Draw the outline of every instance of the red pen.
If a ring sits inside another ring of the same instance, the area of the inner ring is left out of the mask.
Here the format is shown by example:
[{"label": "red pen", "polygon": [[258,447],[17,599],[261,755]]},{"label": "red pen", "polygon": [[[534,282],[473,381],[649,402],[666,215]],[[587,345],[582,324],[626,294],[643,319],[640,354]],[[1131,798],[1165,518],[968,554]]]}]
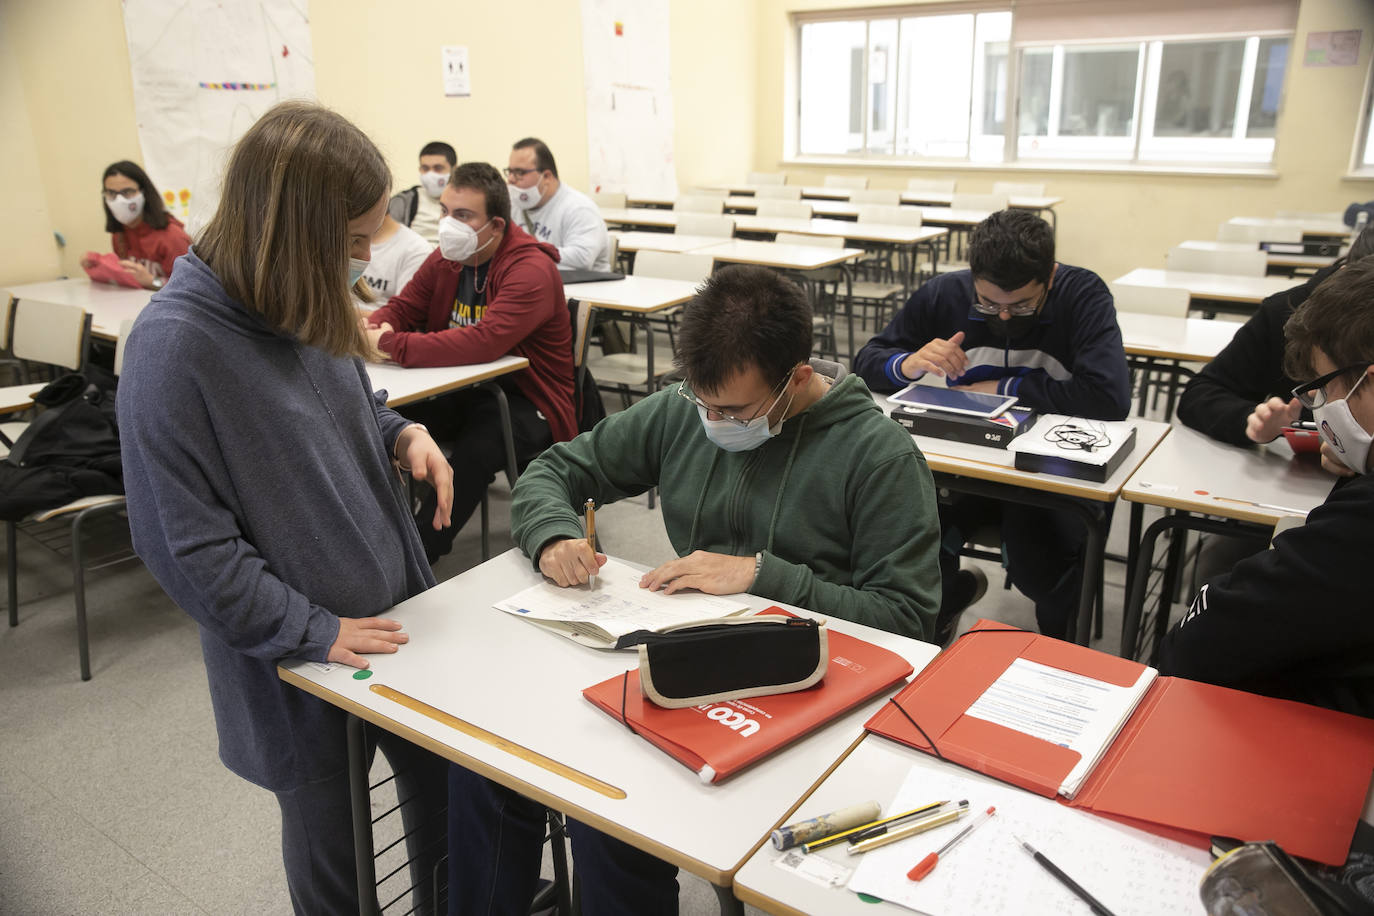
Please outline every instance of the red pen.
[{"label": "red pen", "polygon": [[995,807],[991,806],[982,815],[938,850],[929,854],[907,873],[907,877],[913,881],[921,880],[934,870],[940,858],[948,853],[979,826],[987,821],[995,812]]}]

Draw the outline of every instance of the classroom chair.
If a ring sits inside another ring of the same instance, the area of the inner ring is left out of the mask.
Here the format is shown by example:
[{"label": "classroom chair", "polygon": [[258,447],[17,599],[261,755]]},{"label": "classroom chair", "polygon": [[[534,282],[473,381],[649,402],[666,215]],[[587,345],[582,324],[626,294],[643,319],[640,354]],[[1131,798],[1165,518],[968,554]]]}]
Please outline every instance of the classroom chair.
[{"label": "classroom chair", "polygon": [[861,204],[857,207],[858,215],[858,222],[917,227],[922,226],[922,214],[920,208],[895,205],[873,204]]},{"label": "classroom chair", "polygon": [[1303,239],[1302,227],[1298,225],[1268,224],[1239,224],[1228,221],[1220,224],[1217,233],[1217,240],[1225,242],[1268,242],[1301,243]]},{"label": "classroom chair", "polygon": [[1177,246],[1170,249],[1166,257],[1166,269],[1171,270],[1243,276],[1262,277],[1266,275],[1268,264],[1267,251],[1226,250],[1210,251]]},{"label": "classroom chair", "polygon": [[1160,315],[1177,318],[1187,318],[1190,299],[1189,291],[1182,288],[1170,288],[1109,283],[1117,312],[1127,312]]},{"label": "classroom chair", "polygon": [[[25,361],[49,367],[45,381],[56,377],[57,369],[80,372],[85,364],[85,356],[89,341],[91,316],[79,307],[18,301],[5,311],[13,317],[6,332],[10,341],[10,353],[15,361]],[[10,446],[28,424],[24,422],[0,423],[0,459],[8,455]],[[41,387],[42,382],[34,381],[32,386]],[[28,384],[26,372],[22,384]]]},{"label": "classroom chair", "polygon": [[907,190],[916,192],[944,194],[953,194],[957,186],[957,179],[943,179],[913,178],[908,180]]},{"label": "classroom chair", "polygon": [[1045,183],[1038,183],[1002,182],[994,182],[991,193],[998,194],[1005,194],[1009,196],[1041,197],[1045,196]]},{"label": "classroom chair", "polygon": [[1342,222],[1344,217],[1343,213],[1339,211],[1281,210],[1276,210],[1276,219],[1287,219]]},{"label": "classroom chair", "polygon": [[762,217],[808,219],[813,217],[813,209],[811,204],[803,201],[771,200],[760,200],[757,206],[756,215]]},{"label": "classroom chair", "polygon": [[951,208],[956,210],[999,211],[1008,208],[1008,195],[1004,193],[990,193],[986,194],[966,193],[954,193],[951,203]]},{"label": "classroom chair", "polygon": [[687,196],[692,197],[700,197],[726,199],[729,195],[729,190],[725,188],[713,187],[694,187],[689,190]]},{"label": "classroom chair", "polygon": [[834,189],[849,189],[858,190],[867,188],[869,180],[866,176],[834,175],[826,175],[823,180],[823,187]]},{"label": "classroom chair", "polygon": [[673,210],[679,212],[688,212],[718,214],[723,213],[725,197],[709,197],[688,195],[679,197],[673,205]]},{"label": "classroom chair", "polygon": [[849,199],[852,204],[875,204],[897,206],[901,203],[899,190],[893,189],[857,189],[852,192]]},{"label": "classroom chair", "polygon": [[754,194],[756,201],[769,200],[800,200],[802,188],[798,186],[772,185],[756,187]]},{"label": "classroom chair", "polygon": [[[1160,359],[1152,356],[1127,354],[1127,363],[1136,377],[1133,387],[1138,394],[1138,415],[1144,416],[1151,392],[1163,391],[1167,396],[1164,415],[1165,422],[1171,421],[1180,383],[1194,375],[1194,371],[1182,365],[1180,360]],[[1186,289],[1139,286],[1128,284],[1109,284],[1117,312],[1158,315],[1183,320],[1188,314],[1191,297]]]},{"label": "classroom chair", "polygon": [[[903,245],[897,248],[883,247],[868,253],[859,263],[860,276],[852,282],[850,305],[860,320],[860,326],[867,329],[871,315],[875,329],[886,323],[915,287],[919,276],[913,252]],[[862,204],[858,207],[858,222],[917,227],[922,225],[921,210],[915,207]]]},{"label": "classroom chair", "polygon": [[[837,314],[842,300],[849,308],[851,279],[847,269],[841,265],[815,270],[788,272],[790,277],[806,290],[812,303],[813,341],[816,354],[823,358],[829,354],[838,362],[840,358],[836,325]],[[800,233],[780,232],[775,237],[775,243],[839,249],[845,247],[845,239],[838,236],[819,236]],[[847,346],[847,358],[852,358],[852,340]],[[840,291],[844,286],[844,296]]]},{"label": "classroom chair", "polygon": [[682,213],[677,219],[675,230],[676,234],[707,236],[729,238],[733,236],[735,228],[735,221],[732,216],[694,213]]},{"label": "classroom chair", "polygon": [[786,184],[787,177],[785,173],[777,172],[748,172],[746,178],[746,184],[755,186],[776,185],[782,185]]},{"label": "classroom chair", "polygon": [[0,289],[0,364],[13,378],[13,382],[24,383],[27,379],[27,372],[23,362],[12,355],[11,348],[11,332],[16,301],[8,290]]},{"label": "classroom chair", "polygon": [[622,209],[627,207],[627,194],[623,192],[607,192],[597,191],[591,195],[593,200],[599,207],[603,208]]}]

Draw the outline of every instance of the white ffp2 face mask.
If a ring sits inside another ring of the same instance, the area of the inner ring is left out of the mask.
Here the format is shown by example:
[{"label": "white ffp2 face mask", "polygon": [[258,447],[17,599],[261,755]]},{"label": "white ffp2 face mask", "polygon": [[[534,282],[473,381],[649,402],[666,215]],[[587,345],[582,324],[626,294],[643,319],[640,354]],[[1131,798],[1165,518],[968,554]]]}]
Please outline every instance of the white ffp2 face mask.
[{"label": "white ffp2 face mask", "polygon": [[1374,435],[1364,429],[1354,417],[1348,404],[1348,399],[1365,379],[1367,374],[1361,377],[1345,397],[1328,401],[1313,411],[1314,419],[1318,425],[1321,438],[1334,450],[1342,463],[1357,474],[1366,473],[1371,445],[1374,441]]},{"label": "white ffp2 face mask", "polygon": [[[450,216],[446,216],[440,219],[438,227],[439,248],[444,258],[453,261],[462,262],[470,258],[492,240],[478,246],[478,235],[481,230],[475,230],[466,224]],[[491,224],[489,219],[482,229]]]},{"label": "white ffp2 face mask", "polygon": [[512,206],[520,209],[530,209],[540,206],[541,194],[539,189],[542,179],[529,188],[522,188],[512,185],[507,186]]},{"label": "white ffp2 face mask", "polygon": [[140,192],[129,198],[117,197],[113,202],[107,201],[107,206],[116,219],[123,225],[129,225],[140,217],[144,209],[145,201],[144,195]]},{"label": "white ffp2 face mask", "polygon": [[449,177],[447,173],[431,172],[420,173],[420,182],[426,194],[433,199],[438,199],[447,183]]}]

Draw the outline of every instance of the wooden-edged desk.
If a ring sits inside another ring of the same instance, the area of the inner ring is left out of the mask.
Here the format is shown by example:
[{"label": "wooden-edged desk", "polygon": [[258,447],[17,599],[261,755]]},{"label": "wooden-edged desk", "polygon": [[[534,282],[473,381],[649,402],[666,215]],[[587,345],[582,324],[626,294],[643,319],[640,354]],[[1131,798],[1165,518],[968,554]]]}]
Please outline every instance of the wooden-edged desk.
[{"label": "wooden-edged desk", "polygon": [[1237,303],[1251,306],[1256,305],[1269,296],[1293,288],[1294,282],[1292,278],[1272,276],[1258,277],[1149,268],[1137,268],[1115,279],[1112,283],[1151,287],[1183,289],[1187,291],[1193,300],[1228,303]]},{"label": "wooden-edged desk", "polygon": [[[721,242],[723,238],[716,236],[704,236],[662,232],[640,231],[631,230],[612,232],[620,251],[633,252],[644,250],[678,253],[687,253]],[[567,293],[575,290],[576,285],[565,287]]]},{"label": "wooden-edged desk", "polygon": [[91,336],[113,341],[117,339],[120,326],[123,321],[135,319],[155,293],[151,291],[94,282],[84,277],[72,278],[9,287],[10,292],[17,300],[78,306],[92,315]]},{"label": "wooden-edged desk", "polygon": [[1210,362],[1233,338],[1244,323],[1234,321],[1179,317],[1121,311],[1116,314],[1122,334],[1125,352],[1130,355],[1195,362]]},{"label": "wooden-edged desk", "polygon": [[[706,879],[715,886],[725,912],[742,912],[730,892],[733,874],[862,734],[862,725],[893,691],[886,691],[719,785],[705,785],[697,775],[586,701],[580,691],[636,665],[634,654],[593,650],[490,606],[542,580],[522,552],[513,549],[387,611],[404,625],[410,641],[393,655],[369,656],[373,672],[367,680],[355,680],[352,668],[295,661],[278,667],[281,678],[356,716]],[[902,654],[918,672],[938,653],[938,647],[830,617],[828,625]],[[361,740],[349,749],[354,773],[367,771]],[[743,595],[752,608],[762,609],[778,603]],[[359,856],[359,869],[369,869],[370,848]]]},{"label": "wooden-edged desk", "polygon": [[[1267,263],[1270,272],[1280,272],[1290,276],[1292,271],[1299,269],[1317,270],[1332,265],[1338,256],[1296,254],[1267,251]],[[1187,249],[1214,252],[1229,251],[1258,251],[1258,243],[1250,242],[1228,242],[1204,240],[1187,240],[1176,246]]]},{"label": "wooden-edged desk", "polygon": [[609,225],[620,225],[674,229],[677,224],[678,211],[646,208],[615,208],[601,207],[600,213],[604,221]]},{"label": "wooden-edged desk", "polygon": [[1259,227],[1298,228],[1304,237],[1319,240],[1337,240],[1349,238],[1353,228],[1345,225],[1341,220],[1336,220],[1306,217],[1297,218],[1233,217],[1227,221],[1236,226]]}]

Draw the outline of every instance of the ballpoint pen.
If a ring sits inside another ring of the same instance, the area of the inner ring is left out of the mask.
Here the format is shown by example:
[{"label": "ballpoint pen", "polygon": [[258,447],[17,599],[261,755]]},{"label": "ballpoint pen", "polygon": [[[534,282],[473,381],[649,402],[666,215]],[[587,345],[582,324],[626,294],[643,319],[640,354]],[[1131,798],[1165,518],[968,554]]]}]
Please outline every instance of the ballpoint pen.
[{"label": "ballpoint pen", "polygon": [[967,800],[961,800],[955,807],[895,828],[884,834],[850,845],[846,850],[851,855],[861,854],[914,835],[955,821],[969,810]]},{"label": "ballpoint pen", "polygon": [[919,881],[933,871],[941,858],[946,855],[965,838],[994,815],[996,807],[990,806],[981,816],[936,851],[929,854],[907,873],[907,877],[913,881]]},{"label": "ballpoint pen", "polygon": [[1046,870],[1072,892],[1087,904],[1096,916],[1115,916],[1110,910],[1045,856],[1036,850],[1028,843],[1018,837],[1013,838]]},{"label": "ballpoint pen", "polygon": [[886,818],[876,820],[809,842],[802,844],[803,851],[807,853],[819,850],[846,840],[853,843],[886,833],[889,829],[918,816],[929,814],[950,803],[943,800],[935,802]]},{"label": "ballpoint pen", "polygon": [[[586,542],[593,555],[593,563],[595,563],[596,544],[595,529],[595,501],[591,498],[587,498],[584,504],[584,518]],[[589,576],[588,586],[594,585],[595,573]]]}]

